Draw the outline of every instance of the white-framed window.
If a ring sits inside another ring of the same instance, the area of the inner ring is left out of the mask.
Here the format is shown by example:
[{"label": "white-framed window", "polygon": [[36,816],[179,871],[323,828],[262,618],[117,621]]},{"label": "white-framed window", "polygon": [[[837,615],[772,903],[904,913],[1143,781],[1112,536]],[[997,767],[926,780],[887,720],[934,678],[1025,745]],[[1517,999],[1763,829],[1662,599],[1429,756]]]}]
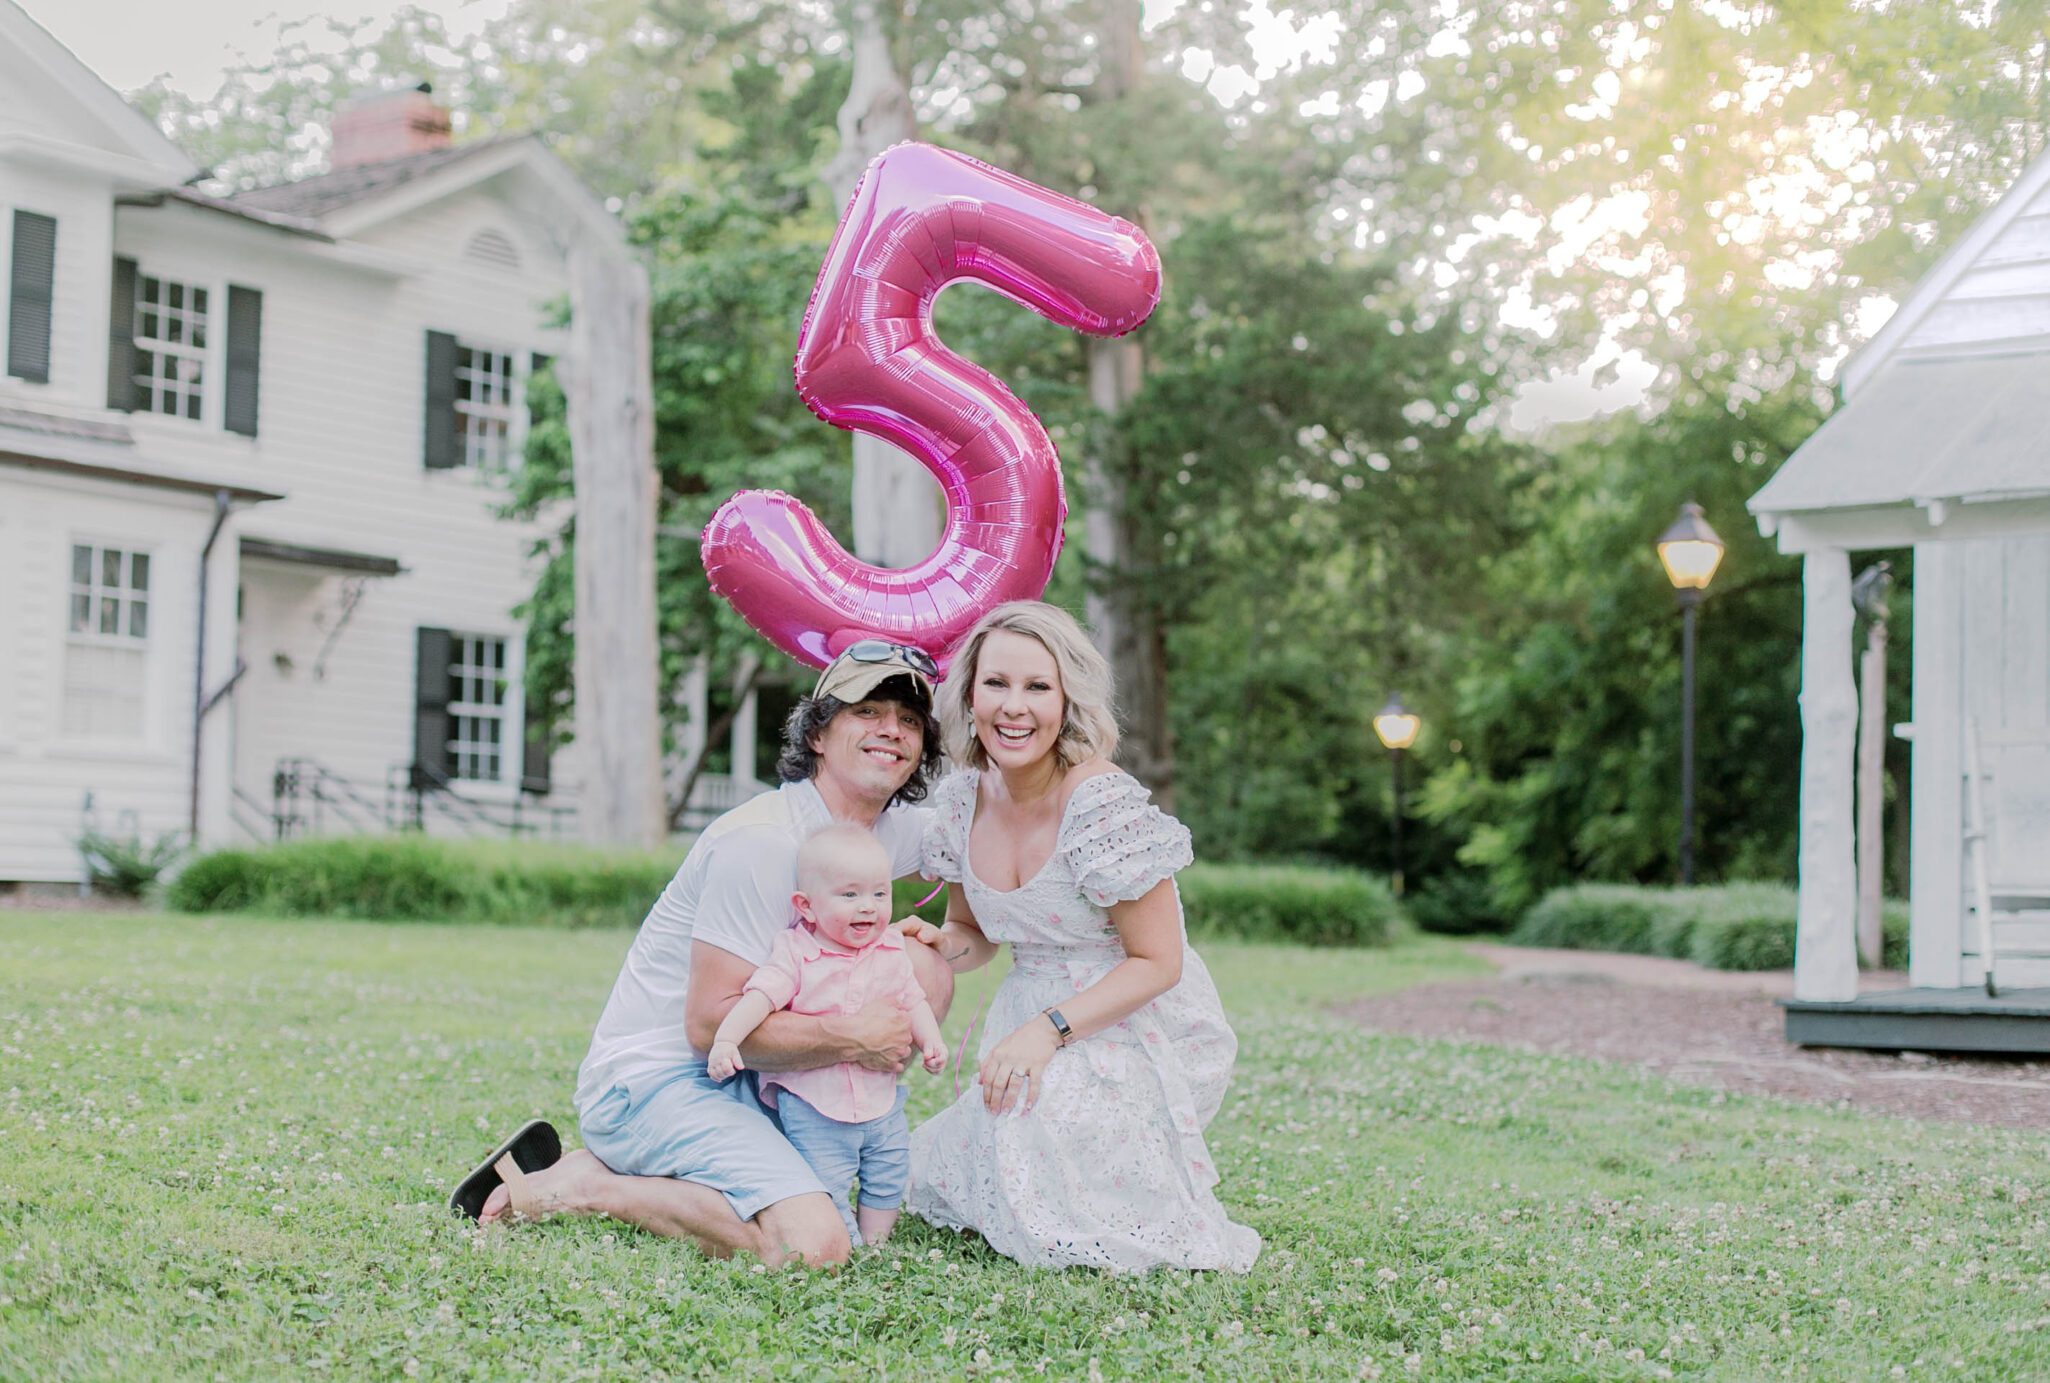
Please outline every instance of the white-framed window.
[{"label": "white-framed window", "polygon": [[455,407],[459,423],[464,465],[486,473],[503,473],[512,465],[517,382],[514,353],[460,342],[457,349],[456,392]]},{"label": "white-framed window", "polygon": [[207,288],[155,276],[137,274],[134,326],[136,409],[198,421],[202,417],[208,358],[210,293]]},{"label": "white-framed window", "polygon": [[74,542],[71,547],[62,725],[65,734],[85,739],[131,740],[143,738],[151,595],[149,552],[90,542]]},{"label": "white-framed window", "polygon": [[450,679],[448,764],[452,781],[499,782],[506,778],[507,746],[511,743],[508,692],[507,640],[499,637],[459,634],[453,635]]}]

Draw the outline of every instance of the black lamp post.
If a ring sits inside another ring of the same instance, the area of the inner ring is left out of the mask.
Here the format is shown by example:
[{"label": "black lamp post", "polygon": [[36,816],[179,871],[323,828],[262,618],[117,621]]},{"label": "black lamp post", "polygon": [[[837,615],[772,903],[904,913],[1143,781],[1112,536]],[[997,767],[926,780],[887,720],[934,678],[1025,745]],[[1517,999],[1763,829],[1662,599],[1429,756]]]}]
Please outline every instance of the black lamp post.
[{"label": "black lamp post", "polygon": [[1658,555],[1675,590],[1682,617],[1682,809],[1679,842],[1680,884],[1693,883],[1694,814],[1694,746],[1696,609],[1725,552],[1724,545],[1706,520],[1698,503],[1683,503],[1679,516],[1657,540]]},{"label": "black lamp post", "polygon": [[1393,774],[1392,781],[1393,810],[1391,814],[1392,854],[1392,884],[1394,893],[1399,897],[1404,893],[1404,877],[1402,843],[1403,797],[1403,765],[1406,751],[1414,742],[1420,727],[1420,718],[1405,709],[1399,693],[1391,696],[1385,707],[1372,720],[1378,738],[1391,753]]}]

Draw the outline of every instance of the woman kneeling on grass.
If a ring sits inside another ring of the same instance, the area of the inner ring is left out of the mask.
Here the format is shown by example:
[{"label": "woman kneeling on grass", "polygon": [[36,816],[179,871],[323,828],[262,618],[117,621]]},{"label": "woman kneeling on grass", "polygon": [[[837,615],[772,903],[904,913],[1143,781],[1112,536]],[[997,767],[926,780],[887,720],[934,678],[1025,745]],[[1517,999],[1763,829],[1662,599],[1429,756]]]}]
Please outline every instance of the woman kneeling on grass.
[{"label": "woman kneeling on grass", "polygon": [[933,939],[958,973],[984,965],[1007,942],[1014,964],[995,995],[980,1050],[979,1086],[913,1132],[911,1211],[935,1224],[976,1231],[996,1250],[1024,1264],[1142,1270],[1160,1266],[1247,1271],[1261,1249],[1257,1232],[1232,1222],[1213,1192],[1219,1178],[1203,1137],[1228,1085],[1237,1045],[1206,967],[1187,943],[1174,873],[1192,859],[1188,830],[1150,804],[1147,789],[1109,762],[1116,738],[1110,668],[1069,614],[1048,604],[1013,601],[981,619],[957,651],[937,702],[945,748],[961,769],[939,785],[924,845],[924,872],[950,884],[946,922]]}]

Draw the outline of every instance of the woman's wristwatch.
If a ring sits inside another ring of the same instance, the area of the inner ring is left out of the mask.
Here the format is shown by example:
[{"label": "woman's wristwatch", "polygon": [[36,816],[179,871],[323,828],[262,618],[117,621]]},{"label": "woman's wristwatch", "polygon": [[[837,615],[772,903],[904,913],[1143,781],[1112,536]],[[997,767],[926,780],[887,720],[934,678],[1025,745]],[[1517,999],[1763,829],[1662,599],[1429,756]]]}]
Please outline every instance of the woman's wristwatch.
[{"label": "woman's wristwatch", "polygon": [[1051,1022],[1057,1034],[1059,1045],[1065,1047],[1073,1037],[1073,1029],[1058,1008],[1049,1008],[1043,1011],[1043,1015]]}]

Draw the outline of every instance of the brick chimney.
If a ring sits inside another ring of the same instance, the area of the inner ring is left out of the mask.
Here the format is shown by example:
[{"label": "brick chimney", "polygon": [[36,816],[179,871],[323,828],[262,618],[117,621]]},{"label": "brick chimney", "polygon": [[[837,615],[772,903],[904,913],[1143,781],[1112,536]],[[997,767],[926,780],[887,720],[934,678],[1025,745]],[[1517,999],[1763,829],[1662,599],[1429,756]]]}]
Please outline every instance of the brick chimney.
[{"label": "brick chimney", "polygon": [[416,88],[379,92],[356,97],[339,109],[332,119],[330,168],[334,171],[406,157],[447,147],[451,137],[450,113],[433,99],[431,84],[422,83]]}]

